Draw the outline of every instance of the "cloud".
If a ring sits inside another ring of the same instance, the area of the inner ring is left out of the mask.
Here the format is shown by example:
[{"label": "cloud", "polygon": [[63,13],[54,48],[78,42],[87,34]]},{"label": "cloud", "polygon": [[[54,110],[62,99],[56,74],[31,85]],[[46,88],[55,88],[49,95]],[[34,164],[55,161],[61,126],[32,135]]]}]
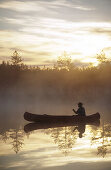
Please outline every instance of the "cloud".
[{"label": "cloud", "polygon": [[3,0],[0,5],[0,8],[12,10],[21,12],[34,11],[39,11],[43,10],[42,11],[47,8],[48,9],[55,9],[63,7],[71,8],[84,11],[91,11],[96,9],[94,8],[88,7],[83,5],[79,5],[74,2],[73,3],[70,1],[65,0],[57,1],[59,0],[51,1],[26,1],[28,2],[22,1],[17,1],[11,0],[13,1],[7,1],[3,2]]},{"label": "cloud", "polygon": [[23,1],[25,2],[21,1],[10,1],[8,2],[7,0],[6,2],[2,2],[0,5],[0,8],[8,9],[21,12],[34,11],[43,10],[43,7],[37,6],[35,2],[34,4],[34,0],[33,2],[28,1],[28,2]]},{"label": "cloud", "polygon": [[93,28],[92,27],[91,32],[93,32],[98,34],[99,33],[111,35],[111,25],[110,28],[102,27],[104,28],[99,27],[101,28]]},{"label": "cloud", "polygon": [[2,22],[4,22],[12,24],[23,25],[24,27],[26,20],[22,18],[17,18],[19,19],[15,18],[8,18],[4,17],[2,20]]},{"label": "cloud", "polygon": [[[90,15],[96,15],[92,12],[97,12],[96,6],[92,3],[90,4],[87,0],[82,1],[70,0],[36,0],[31,1],[27,0],[10,0],[8,1],[4,1],[0,2],[0,7],[3,13],[0,21],[2,26],[2,30],[0,32],[0,45],[5,49],[0,51],[0,56],[5,58],[7,53],[8,57],[13,51],[13,49],[16,49],[22,54],[23,58],[26,58],[25,62],[29,64],[32,59],[32,64],[36,64],[49,63],[49,64],[57,60],[57,56],[59,56],[65,51],[71,54],[73,60],[77,59],[82,61],[80,62],[88,62],[85,59],[86,55],[89,58],[95,55],[99,51],[104,48],[110,46],[110,32],[111,24],[107,22],[108,23],[100,22],[85,22]],[[9,16],[5,16],[6,11],[10,12]],[[102,37],[101,34],[105,34]],[[91,61],[93,59],[88,59]],[[97,7],[98,9],[98,2]],[[79,21],[81,22],[74,22]]]},{"label": "cloud", "polygon": [[92,11],[96,9],[94,8],[90,8],[82,6],[76,6],[73,8],[85,11]]},{"label": "cloud", "polygon": [[107,47],[102,50],[111,51],[111,47]]},{"label": "cloud", "polygon": [[[103,32],[102,30],[101,30],[101,25],[105,26],[102,29],[107,29],[110,30],[111,24],[109,23],[77,23],[59,19],[41,18],[38,23],[35,22],[35,18],[33,16],[33,18],[30,22],[30,24],[28,24],[29,19],[27,17],[24,26],[17,31],[10,31],[8,30],[4,31],[0,31],[0,38],[1,36],[0,45],[5,49],[0,52],[0,56],[5,57],[7,52],[8,57],[13,51],[11,50],[14,49],[18,49],[24,57],[29,58],[29,60],[24,60],[29,64],[31,58],[32,60],[32,64],[40,64],[45,63],[46,59],[50,60],[48,61],[57,60],[57,56],[59,56],[65,51],[69,53],[73,60],[77,59],[87,63],[88,62],[97,62],[93,59],[92,58],[91,60],[89,56],[94,56],[100,51],[104,48],[110,46],[110,40],[108,40],[110,36],[108,31],[106,35],[104,31],[104,35],[105,36],[99,36],[99,34]],[[9,20],[9,22],[15,22],[15,20],[11,19],[13,20]],[[85,60],[86,56],[90,59],[89,60]]]},{"label": "cloud", "polygon": [[[5,60],[7,60],[9,59],[5,56],[11,56],[14,50],[17,50],[20,54],[23,59],[24,57],[24,62],[28,63],[26,64],[32,63],[39,64],[44,63],[42,62],[48,58],[52,58],[54,51],[50,50],[50,48],[46,48],[46,45],[44,48],[43,44],[45,43],[45,38],[44,41],[41,41],[41,38],[36,37],[36,36],[25,33],[16,32],[12,31],[0,31],[0,36],[1,38],[0,45],[2,49],[0,51],[0,58],[2,61],[4,57]],[[26,57],[26,61],[25,59]]]},{"label": "cloud", "polygon": [[74,52],[70,53],[70,55],[81,55],[83,53],[77,52]]},{"label": "cloud", "polygon": [[107,59],[108,57],[111,62],[111,46],[103,48],[103,52],[104,50],[106,57],[107,55]]},{"label": "cloud", "polygon": [[76,2],[78,1],[73,1],[73,2],[65,0],[60,0],[62,1],[58,0],[60,1],[56,0],[54,1],[52,1],[52,5],[50,2],[47,4],[51,4],[51,6],[49,7],[54,7],[52,8],[57,7],[57,8],[64,7],[71,8],[84,11],[91,11],[96,9],[94,8],[93,8],[83,5],[78,5],[80,4]]}]

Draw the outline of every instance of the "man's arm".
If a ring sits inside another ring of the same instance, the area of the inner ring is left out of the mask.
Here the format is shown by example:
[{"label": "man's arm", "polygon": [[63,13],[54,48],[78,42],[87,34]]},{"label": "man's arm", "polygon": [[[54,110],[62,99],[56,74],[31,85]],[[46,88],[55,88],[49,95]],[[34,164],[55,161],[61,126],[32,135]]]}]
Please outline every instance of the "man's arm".
[{"label": "man's arm", "polygon": [[74,108],[73,111],[73,112],[77,114],[78,114],[77,111],[76,112]]}]

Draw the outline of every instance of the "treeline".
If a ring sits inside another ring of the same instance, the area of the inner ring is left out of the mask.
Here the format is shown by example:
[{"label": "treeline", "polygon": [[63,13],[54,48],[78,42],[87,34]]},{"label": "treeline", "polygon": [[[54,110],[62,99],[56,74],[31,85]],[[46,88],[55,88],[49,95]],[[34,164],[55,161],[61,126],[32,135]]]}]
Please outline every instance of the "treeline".
[{"label": "treeline", "polygon": [[88,101],[90,96],[92,101],[99,97],[103,97],[109,99],[110,96],[111,98],[111,64],[109,60],[108,62],[103,54],[98,56],[97,56],[100,63],[97,67],[91,67],[79,68],[75,66],[72,62],[71,58],[67,57],[64,58],[60,57],[58,58],[57,63],[53,68],[41,68],[37,66],[32,66],[30,67],[23,64],[21,59],[18,54],[16,50],[11,58],[11,62],[2,62],[2,64],[0,64],[0,85],[1,93],[2,95],[6,94],[11,88],[11,92],[17,94],[18,91],[24,94],[25,95],[29,95],[30,97],[35,96],[50,98],[55,98],[59,97],[69,99],[73,96],[85,96]]}]

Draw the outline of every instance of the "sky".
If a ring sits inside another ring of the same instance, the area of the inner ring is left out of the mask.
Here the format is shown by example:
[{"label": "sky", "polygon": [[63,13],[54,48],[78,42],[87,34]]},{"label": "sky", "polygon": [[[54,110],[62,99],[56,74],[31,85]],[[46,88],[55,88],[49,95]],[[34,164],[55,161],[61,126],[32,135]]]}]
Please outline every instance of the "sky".
[{"label": "sky", "polygon": [[68,56],[71,56],[72,60],[76,63],[92,63],[97,66],[97,62],[96,55],[99,54],[103,49],[108,57],[111,57],[111,0],[55,0],[0,0],[0,62],[9,60],[14,51],[17,50],[20,55],[23,59],[24,63],[30,65],[50,65],[54,64],[57,60],[58,56],[62,56],[66,52]]}]

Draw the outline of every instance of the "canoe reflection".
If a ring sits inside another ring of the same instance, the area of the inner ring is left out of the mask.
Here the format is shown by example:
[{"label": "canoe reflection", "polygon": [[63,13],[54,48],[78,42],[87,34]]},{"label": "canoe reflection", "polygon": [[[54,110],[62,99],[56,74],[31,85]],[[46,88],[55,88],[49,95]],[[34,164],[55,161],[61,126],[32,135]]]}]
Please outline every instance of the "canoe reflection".
[{"label": "canoe reflection", "polygon": [[76,128],[79,132],[80,134],[80,138],[85,131],[85,125],[90,125],[99,126],[100,124],[100,120],[97,120],[97,121],[90,123],[85,124],[84,122],[82,123],[77,123],[67,122],[69,123],[64,122],[63,124],[63,122],[59,123],[61,122],[53,123],[46,123],[48,122],[44,123],[30,123],[24,126],[24,131],[27,133],[33,131],[33,130],[44,129],[52,128],[61,127],[74,126],[75,127],[74,130],[75,132]]}]

